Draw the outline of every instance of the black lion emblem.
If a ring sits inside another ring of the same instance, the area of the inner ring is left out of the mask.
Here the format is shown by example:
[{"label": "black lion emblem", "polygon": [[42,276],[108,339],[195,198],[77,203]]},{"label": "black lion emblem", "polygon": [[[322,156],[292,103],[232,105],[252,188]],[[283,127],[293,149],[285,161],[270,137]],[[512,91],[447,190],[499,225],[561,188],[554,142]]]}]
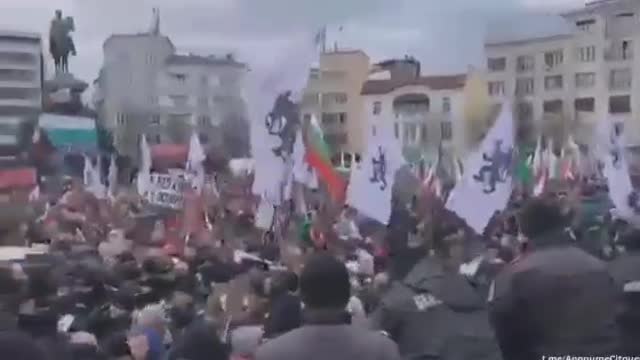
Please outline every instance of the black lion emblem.
[{"label": "black lion emblem", "polygon": [[494,149],[490,156],[483,152],[483,160],[489,163],[482,166],[477,174],[473,176],[474,180],[485,184],[484,192],[488,194],[495,192],[497,183],[503,183],[505,182],[510,171],[511,160],[511,148],[504,151],[502,149],[502,140],[495,140]]},{"label": "black lion emblem", "polygon": [[293,152],[293,145],[295,141],[295,135],[299,125],[299,114],[298,107],[290,98],[292,92],[288,91],[276,97],[273,108],[267,115],[265,119],[265,125],[270,135],[274,135],[279,137],[281,141],[279,145],[272,150],[276,156],[282,157]]}]

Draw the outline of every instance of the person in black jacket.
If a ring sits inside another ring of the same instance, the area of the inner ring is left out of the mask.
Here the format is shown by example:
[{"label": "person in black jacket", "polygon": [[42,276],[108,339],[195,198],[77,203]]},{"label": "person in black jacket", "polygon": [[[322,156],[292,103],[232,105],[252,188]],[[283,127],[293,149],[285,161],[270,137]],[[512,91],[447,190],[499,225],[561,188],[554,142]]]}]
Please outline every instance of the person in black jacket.
[{"label": "person in black jacket", "polygon": [[500,360],[500,350],[489,322],[485,300],[473,286],[467,278],[459,273],[459,266],[464,257],[464,234],[455,227],[447,227],[435,231],[434,248],[435,255],[425,256],[417,263],[403,280],[393,282],[387,292],[382,298],[379,306],[372,316],[373,328],[385,331],[398,345],[401,356],[408,359],[467,359]]},{"label": "person in black jacket", "polygon": [[609,270],[619,288],[622,293],[622,310],[618,317],[618,322],[621,330],[622,352],[626,355],[635,355],[640,354],[640,344],[637,339],[640,339],[640,236],[640,230],[635,227],[621,235],[620,244],[625,247],[626,252],[617,258],[609,264]]},{"label": "person in black jacket", "polygon": [[603,262],[575,246],[566,230],[571,216],[556,198],[544,197],[530,201],[521,212],[519,219],[521,230],[528,240],[528,253],[512,263],[499,274],[490,288],[488,297],[490,305],[491,319],[505,359],[532,360],[551,355],[569,354],[579,356],[599,356],[619,353],[616,319],[617,293],[615,285]]},{"label": "person in black jacket", "polygon": [[293,294],[290,290],[292,286],[292,277],[288,272],[276,273],[272,278],[266,281],[271,281],[271,285],[267,287],[270,300],[269,314],[264,327],[265,338],[273,338],[300,327],[302,323],[302,309],[301,302],[298,296]]}]

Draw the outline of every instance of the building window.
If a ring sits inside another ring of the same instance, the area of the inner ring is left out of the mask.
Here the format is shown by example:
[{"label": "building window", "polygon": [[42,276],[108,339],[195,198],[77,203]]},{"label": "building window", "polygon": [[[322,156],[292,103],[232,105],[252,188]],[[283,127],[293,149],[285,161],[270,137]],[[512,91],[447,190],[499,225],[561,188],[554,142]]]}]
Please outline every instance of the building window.
[{"label": "building window", "polygon": [[517,67],[517,72],[527,72],[532,71],[535,67],[535,57],[530,55],[525,55],[523,56],[519,56],[518,55],[516,69]]},{"label": "building window", "polygon": [[562,100],[550,100],[548,101],[544,101],[543,104],[543,112],[546,113],[562,113],[563,111],[563,104]]},{"label": "building window", "polygon": [[323,112],[321,121],[323,125],[330,126],[338,123],[343,124],[346,122],[347,114],[343,112],[339,112],[341,113],[324,113]]},{"label": "building window", "polygon": [[345,78],[346,76],[346,72],[342,71],[321,71],[320,76],[323,80],[340,80]]},{"label": "building window", "polygon": [[452,138],[452,125],[450,121],[444,121],[440,123],[441,127],[441,139],[444,140],[451,140]]},{"label": "building window", "polygon": [[613,96],[609,97],[609,113],[613,114],[630,113],[631,111],[631,98],[628,94],[623,96]]},{"label": "building window", "polygon": [[160,124],[160,115],[152,115],[150,123],[152,124],[150,125],[159,126]]},{"label": "building window", "polygon": [[126,115],[122,113],[117,113],[116,116],[116,123],[119,125],[125,125],[126,121]]},{"label": "building window", "polygon": [[309,72],[309,78],[315,80],[319,79],[320,75],[320,73],[319,69],[315,68],[311,68]]},{"label": "building window", "polygon": [[529,95],[534,93],[534,79],[532,78],[518,78],[520,79],[516,79],[516,95]]},{"label": "building window", "polygon": [[206,97],[199,97],[198,100],[198,105],[201,107],[208,107],[208,98]]},{"label": "building window", "polygon": [[347,103],[347,95],[346,93],[336,92],[329,92],[331,93],[327,93],[323,94],[323,99],[325,103],[326,100],[326,104],[343,104]]},{"label": "building window", "polygon": [[175,96],[170,96],[171,101],[173,102],[173,106],[178,107],[183,107],[187,106],[188,102],[188,98],[187,96],[179,95],[173,95]]},{"label": "building window", "polygon": [[378,115],[381,113],[382,103],[379,101],[375,101],[373,104],[373,115]]},{"label": "building window", "polygon": [[544,54],[544,58],[546,69],[549,70],[557,67],[563,64],[564,59],[563,54],[563,50],[555,50],[553,51],[545,52]]},{"label": "building window", "polygon": [[583,47],[579,47],[578,50],[578,60],[581,62],[594,62],[596,58],[596,47],[594,46],[585,46]]},{"label": "building window", "polygon": [[505,57],[501,57],[499,58],[488,58],[487,63],[488,70],[493,72],[504,71],[506,68],[506,59]]},{"label": "building window", "polygon": [[417,124],[411,123],[404,123],[403,126],[403,143],[408,144],[413,144],[417,143]]},{"label": "building window", "polygon": [[156,134],[154,138],[154,140],[156,144],[160,144],[161,142],[161,135],[157,134]]},{"label": "building window", "polygon": [[173,80],[179,83],[185,83],[186,81],[187,75],[185,74],[175,73],[171,73],[170,75]]},{"label": "building window", "polygon": [[553,76],[546,76],[544,80],[545,80],[545,90],[558,90],[563,88],[563,80],[562,75],[555,75]]},{"label": "building window", "polygon": [[347,95],[346,93],[334,92],[328,92],[321,95],[322,103],[323,106],[331,106],[337,104],[345,104],[347,101]]},{"label": "building window", "polygon": [[305,123],[311,121],[311,114],[309,114],[307,113],[303,115],[303,120]]},{"label": "building window", "polygon": [[576,26],[580,31],[584,31],[586,32],[591,30],[594,26],[597,20],[593,19],[584,19],[586,20],[581,20],[576,22]]},{"label": "building window", "polygon": [[595,73],[591,72],[586,72],[588,73],[576,73],[575,78],[575,84],[576,88],[584,89],[591,88],[596,85],[595,84]]},{"label": "building window", "polygon": [[155,57],[151,54],[147,54],[146,57],[146,61],[147,65],[153,65],[155,62]]},{"label": "building window", "polygon": [[518,121],[522,122],[526,122],[532,120],[533,116],[533,108],[531,103],[522,101],[517,103],[517,117]]},{"label": "building window", "polygon": [[428,142],[428,138],[427,125],[425,124],[421,124],[420,131],[420,139],[422,143],[422,144],[426,144]]},{"label": "building window", "polygon": [[317,106],[319,103],[319,94],[315,93],[306,93],[308,94],[304,94],[302,101],[304,107],[305,106]]},{"label": "building window", "polygon": [[201,126],[206,126],[210,124],[211,123],[210,118],[209,116],[203,115],[198,118],[199,124]]},{"label": "building window", "polygon": [[605,54],[605,59],[609,61],[620,61],[629,60],[633,59],[633,48],[631,40],[624,40],[620,41],[616,41],[612,42],[608,50]]},{"label": "building window", "polygon": [[348,137],[346,133],[333,133],[331,134],[326,134],[325,138],[328,144],[333,147],[337,147],[341,146],[346,145],[348,141]]},{"label": "building window", "polygon": [[489,95],[493,96],[497,96],[504,95],[505,89],[505,85],[503,81],[492,81],[488,83],[488,89]]},{"label": "building window", "polygon": [[445,113],[449,113],[451,110],[451,102],[449,97],[443,97],[442,102],[442,112]]},{"label": "building window", "polygon": [[399,132],[400,134],[399,128],[399,124],[400,123],[396,122],[394,124],[394,134],[396,139],[399,139]]},{"label": "building window", "polygon": [[632,80],[632,73],[630,68],[623,69],[614,69],[610,71],[609,84],[610,90],[627,90],[631,88]]},{"label": "building window", "polygon": [[592,96],[588,98],[579,98],[575,99],[574,103],[574,107],[577,112],[594,112],[595,110],[595,100]]},{"label": "building window", "polygon": [[200,81],[201,85],[206,86],[208,85],[209,81],[209,79],[207,75],[202,75],[200,79]]}]

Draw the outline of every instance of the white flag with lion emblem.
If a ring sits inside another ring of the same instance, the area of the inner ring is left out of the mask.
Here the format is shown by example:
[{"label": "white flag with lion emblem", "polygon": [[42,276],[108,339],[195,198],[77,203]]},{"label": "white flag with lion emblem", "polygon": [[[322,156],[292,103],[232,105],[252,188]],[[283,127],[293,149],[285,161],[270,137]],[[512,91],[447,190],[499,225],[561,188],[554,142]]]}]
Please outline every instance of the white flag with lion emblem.
[{"label": "white flag with lion emblem", "polygon": [[245,88],[250,122],[251,152],[255,163],[253,193],[269,201],[276,206],[287,199],[287,186],[291,172],[293,145],[301,123],[300,118],[299,102],[309,77],[309,71],[318,54],[315,38],[308,33],[293,40],[289,47],[283,50],[266,65],[260,63],[252,64]]},{"label": "white flag with lion emblem", "polygon": [[609,190],[609,196],[615,207],[618,216],[625,219],[636,222],[637,214],[633,207],[637,206],[637,201],[631,201],[630,197],[633,192],[633,188],[629,172],[629,168],[626,157],[623,119],[609,118],[599,122],[596,133],[598,158],[603,164],[603,174],[606,179]]},{"label": "white flag with lion emblem", "polygon": [[454,212],[463,219],[479,234],[483,232],[490,219],[496,211],[504,210],[512,191],[512,157],[514,144],[513,139],[513,119],[512,108],[510,102],[505,102],[495,123],[485,137],[476,151],[470,154],[464,165],[464,169],[468,169],[464,174],[461,182],[457,183],[452,191],[446,204],[446,208]]}]

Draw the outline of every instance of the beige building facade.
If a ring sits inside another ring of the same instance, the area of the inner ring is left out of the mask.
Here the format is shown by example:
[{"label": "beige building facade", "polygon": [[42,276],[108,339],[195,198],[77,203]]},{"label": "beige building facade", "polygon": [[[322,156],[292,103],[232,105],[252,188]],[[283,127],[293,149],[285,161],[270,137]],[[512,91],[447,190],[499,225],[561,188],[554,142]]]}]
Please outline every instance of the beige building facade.
[{"label": "beige building facade", "polygon": [[346,154],[348,164],[352,156],[363,153],[365,144],[365,130],[363,111],[363,99],[361,95],[362,86],[368,77],[370,68],[370,59],[362,50],[336,50],[327,52],[321,53],[318,67],[311,70],[308,84],[301,105],[301,111],[304,119],[309,119],[313,114],[324,129],[325,138],[335,155],[335,162],[342,164]]},{"label": "beige building facade", "polygon": [[411,164],[423,159],[428,163],[435,163],[440,149],[447,155],[464,156],[467,141],[465,119],[465,113],[467,74],[459,74],[428,76],[420,74],[420,64],[416,60],[409,58],[400,60],[388,60],[377,65],[378,70],[364,85],[362,91],[364,102],[363,112],[367,122],[367,130],[374,133],[376,124],[392,122],[395,136],[402,146],[405,157]]},{"label": "beige building facade", "polygon": [[572,134],[581,143],[588,144],[592,142],[596,123],[609,117],[625,124],[628,146],[640,146],[640,2],[628,0],[607,0],[587,3],[583,8],[560,15],[567,24],[567,31],[548,36],[486,43],[488,93],[496,102],[506,98],[516,99],[516,111],[519,122],[531,122],[536,132]]}]

